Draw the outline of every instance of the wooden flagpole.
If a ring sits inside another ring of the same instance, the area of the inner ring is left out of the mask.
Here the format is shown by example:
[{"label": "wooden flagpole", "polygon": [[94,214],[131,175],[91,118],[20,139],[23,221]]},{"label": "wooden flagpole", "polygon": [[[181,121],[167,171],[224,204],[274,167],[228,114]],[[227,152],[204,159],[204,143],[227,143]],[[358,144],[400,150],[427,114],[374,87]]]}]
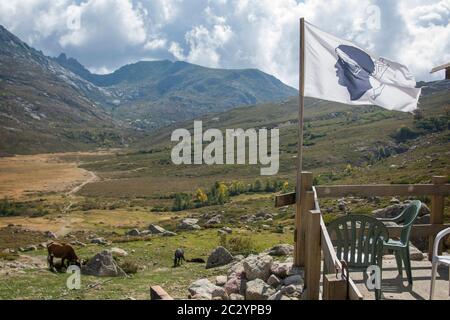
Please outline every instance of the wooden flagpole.
[{"label": "wooden flagpole", "polygon": [[299,123],[298,142],[297,167],[296,196],[296,226],[294,263],[298,266],[304,266],[305,260],[305,252],[303,235],[301,231],[301,221],[302,205],[303,199],[301,199],[302,192],[301,188],[302,184],[303,148],[303,135],[304,103],[304,77],[305,55],[304,56],[305,48],[305,22],[304,18],[300,18],[300,39],[299,72],[299,106],[298,119]]}]

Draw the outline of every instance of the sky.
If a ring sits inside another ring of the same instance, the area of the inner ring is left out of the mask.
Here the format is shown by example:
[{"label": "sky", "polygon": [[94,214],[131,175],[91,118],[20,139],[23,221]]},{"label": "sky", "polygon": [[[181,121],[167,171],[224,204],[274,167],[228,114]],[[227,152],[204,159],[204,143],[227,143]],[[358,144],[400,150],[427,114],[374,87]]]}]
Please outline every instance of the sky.
[{"label": "sky", "polygon": [[181,60],[209,67],[232,68],[257,68],[278,78],[287,84],[298,88],[299,30],[300,16],[325,31],[351,41],[375,54],[405,64],[415,75],[417,80],[432,80],[444,78],[442,71],[431,76],[429,72],[434,66],[450,62],[450,0],[204,0],[1,0],[0,5],[0,23],[28,44],[50,56],[56,56],[63,52],[79,61],[94,73],[109,73],[124,65],[141,60]]}]

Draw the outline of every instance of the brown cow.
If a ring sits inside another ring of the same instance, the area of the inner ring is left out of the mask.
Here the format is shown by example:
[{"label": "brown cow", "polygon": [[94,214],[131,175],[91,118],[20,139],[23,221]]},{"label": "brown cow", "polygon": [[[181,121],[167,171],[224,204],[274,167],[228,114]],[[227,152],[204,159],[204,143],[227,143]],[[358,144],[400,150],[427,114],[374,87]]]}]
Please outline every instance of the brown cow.
[{"label": "brown cow", "polygon": [[51,269],[54,270],[53,258],[61,258],[61,267],[65,267],[65,260],[69,261],[69,264],[73,263],[81,267],[81,262],[75,252],[74,248],[69,244],[52,242],[47,245],[48,255],[47,259]]}]

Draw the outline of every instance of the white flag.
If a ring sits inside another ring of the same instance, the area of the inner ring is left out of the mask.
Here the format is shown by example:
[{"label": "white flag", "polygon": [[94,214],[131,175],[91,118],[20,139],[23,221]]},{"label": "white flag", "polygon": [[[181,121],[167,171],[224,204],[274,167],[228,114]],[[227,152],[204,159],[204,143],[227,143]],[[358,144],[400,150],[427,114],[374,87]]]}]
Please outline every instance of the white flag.
[{"label": "white flag", "polygon": [[405,66],[381,57],[375,57],[352,43],[338,38],[324,32],[305,21],[305,96],[355,105],[376,105],[391,110],[410,112],[416,109],[421,89],[415,88],[416,82],[414,77]]}]

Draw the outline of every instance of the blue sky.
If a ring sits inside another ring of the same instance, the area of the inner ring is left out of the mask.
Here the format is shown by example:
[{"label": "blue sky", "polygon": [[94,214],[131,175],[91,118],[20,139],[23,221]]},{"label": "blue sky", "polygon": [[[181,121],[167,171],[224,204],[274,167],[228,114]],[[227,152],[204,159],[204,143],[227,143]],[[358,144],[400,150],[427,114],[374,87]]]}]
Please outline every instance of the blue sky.
[{"label": "blue sky", "polygon": [[287,0],[62,0],[9,0],[0,2],[0,23],[31,45],[48,55],[55,56],[62,52],[76,58],[93,72],[104,73],[110,72],[125,64],[143,60],[157,60],[161,59],[182,60],[210,67],[237,68],[257,68],[274,75],[289,85],[298,87],[298,19],[303,16],[309,21],[327,32],[354,42],[376,54],[392,59],[407,65],[420,81],[443,78],[442,72],[433,76],[428,73],[432,67],[450,61],[450,0],[307,0],[303,1]]}]

